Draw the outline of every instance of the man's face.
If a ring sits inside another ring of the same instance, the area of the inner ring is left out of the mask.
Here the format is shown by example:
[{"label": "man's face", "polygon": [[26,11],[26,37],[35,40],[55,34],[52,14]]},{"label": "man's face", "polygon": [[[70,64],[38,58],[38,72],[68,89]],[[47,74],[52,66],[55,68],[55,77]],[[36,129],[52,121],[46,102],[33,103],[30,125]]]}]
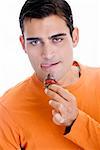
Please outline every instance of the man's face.
[{"label": "man's face", "polygon": [[77,45],[77,42],[74,40],[77,40],[77,35],[75,32],[73,36],[74,41],[72,38],[71,38],[69,29],[66,24],[66,23],[63,19],[58,16],[54,15],[50,16],[49,16],[42,19],[31,19],[24,21],[24,38],[22,37],[20,37],[21,43],[24,49],[28,56],[33,68],[35,71],[38,77],[42,82],[44,79],[49,73],[53,75],[56,80],[61,80],[71,69],[72,64],[73,60],[73,47]]}]

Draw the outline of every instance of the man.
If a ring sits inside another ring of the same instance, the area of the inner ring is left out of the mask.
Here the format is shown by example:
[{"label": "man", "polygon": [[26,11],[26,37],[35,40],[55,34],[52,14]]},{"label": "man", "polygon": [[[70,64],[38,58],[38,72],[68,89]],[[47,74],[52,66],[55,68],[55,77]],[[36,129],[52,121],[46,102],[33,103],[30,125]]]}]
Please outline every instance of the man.
[{"label": "man", "polygon": [[[77,46],[78,41],[79,37],[78,28],[73,27],[73,18],[72,14],[71,9],[67,2],[63,0],[27,0],[23,6],[19,18],[22,34],[20,37],[20,41],[25,52],[28,56],[33,68],[34,68],[35,72],[32,76],[6,92],[1,98],[0,103],[0,150],[17,150],[21,149],[30,150],[95,150],[100,150],[100,80],[100,68],[92,68],[81,65],[77,62],[73,61],[73,48]],[[49,78],[49,82],[47,82],[47,78]]]}]

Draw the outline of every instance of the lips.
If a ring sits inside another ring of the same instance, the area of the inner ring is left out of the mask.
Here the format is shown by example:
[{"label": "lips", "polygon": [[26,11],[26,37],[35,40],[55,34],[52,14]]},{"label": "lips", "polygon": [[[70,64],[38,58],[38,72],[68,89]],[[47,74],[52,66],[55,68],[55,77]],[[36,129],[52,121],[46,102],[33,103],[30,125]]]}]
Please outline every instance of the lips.
[{"label": "lips", "polygon": [[43,69],[47,69],[53,66],[55,66],[61,62],[57,62],[55,63],[47,63],[41,64],[41,68]]}]

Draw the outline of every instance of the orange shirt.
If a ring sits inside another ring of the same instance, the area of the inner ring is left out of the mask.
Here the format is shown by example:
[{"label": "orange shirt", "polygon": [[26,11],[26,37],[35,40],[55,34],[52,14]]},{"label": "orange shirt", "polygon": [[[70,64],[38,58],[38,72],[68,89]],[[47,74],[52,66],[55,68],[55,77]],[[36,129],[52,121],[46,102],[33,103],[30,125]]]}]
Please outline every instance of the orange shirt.
[{"label": "orange shirt", "polygon": [[49,97],[44,93],[44,89],[43,85],[37,78],[35,74],[23,82],[20,83],[16,86],[7,91],[0,99],[0,150],[21,150],[21,147],[25,147],[25,150],[100,150],[100,68],[93,68],[81,66],[81,76],[77,83],[76,83],[65,88],[68,90],[74,95],[76,96],[79,110],[79,114],[77,118],[72,127],[70,132],[64,136],[65,127],[55,125],[52,121],[51,108],[48,103]]}]

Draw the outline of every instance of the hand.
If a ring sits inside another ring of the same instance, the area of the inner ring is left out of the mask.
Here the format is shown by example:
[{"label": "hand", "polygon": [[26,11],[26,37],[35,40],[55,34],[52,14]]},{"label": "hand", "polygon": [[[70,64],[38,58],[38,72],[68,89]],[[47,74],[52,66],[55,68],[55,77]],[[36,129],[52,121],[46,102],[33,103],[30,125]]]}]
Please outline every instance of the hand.
[{"label": "hand", "polygon": [[76,102],[76,100],[75,96],[71,94],[68,90],[63,89],[61,86],[54,84],[51,85],[47,88],[49,89],[45,89],[45,93],[52,98],[51,99],[49,102],[49,105],[53,108],[52,112],[53,118],[53,122],[58,125],[61,125],[70,126],[77,117],[78,115],[78,110]]}]

